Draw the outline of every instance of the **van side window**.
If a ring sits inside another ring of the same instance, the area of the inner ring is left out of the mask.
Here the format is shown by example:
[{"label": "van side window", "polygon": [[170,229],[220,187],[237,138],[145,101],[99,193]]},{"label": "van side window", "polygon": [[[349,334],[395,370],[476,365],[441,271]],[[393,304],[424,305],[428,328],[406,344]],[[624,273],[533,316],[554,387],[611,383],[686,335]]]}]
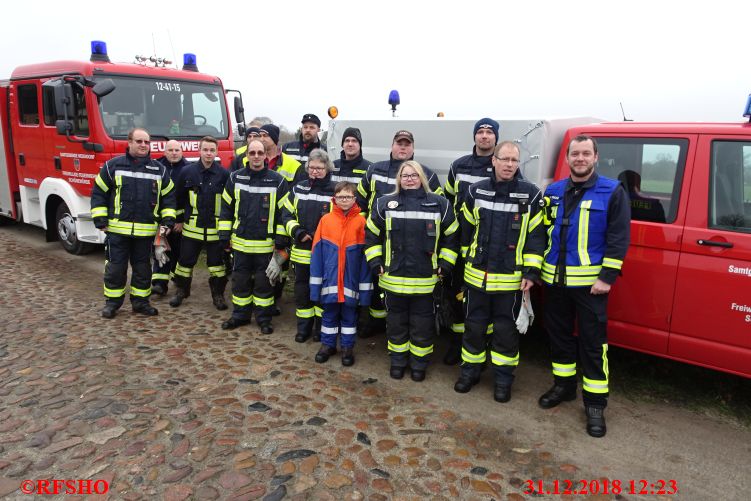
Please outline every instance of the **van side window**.
[{"label": "van side window", "polygon": [[[67,118],[73,121],[73,130],[71,134],[82,137],[86,137],[89,135],[88,118],[84,91],[79,85],[73,85],[74,116]],[[52,88],[47,88],[43,87],[43,105],[44,123],[48,126],[54,126],[57,119],[62,121],[65,117],[56,115],[55,109],[54,92]]]},{"label": "van side window", "polygon": [[632,220],[637,220],[664,223],[675,222],[688,146],[688,139],[636,138],[597,138],[598,146],[598,162],[597,171],[605,176],[620,180],[629,196]]},{"label": "van side window", "polygon": [[34,84],[28,84],[26,85],[20,85],[17,87],[18,93],[18,100],[19,120],[22,125],[39,125],[39,109],[37,95],[37,86]]},{"label": "van side window", "polygon": [[718,141],[712,141],[710,180],[710,192],[709,215],[710,227],[734,231],[747,232],[751,233],[751,142],[731,141]]}]

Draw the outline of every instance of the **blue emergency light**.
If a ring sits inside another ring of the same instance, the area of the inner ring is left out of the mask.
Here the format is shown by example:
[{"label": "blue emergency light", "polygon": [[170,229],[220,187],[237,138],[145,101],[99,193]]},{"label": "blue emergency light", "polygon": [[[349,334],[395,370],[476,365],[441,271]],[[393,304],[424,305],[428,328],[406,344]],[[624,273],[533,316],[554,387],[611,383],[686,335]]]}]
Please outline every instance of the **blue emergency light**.
[{"label": "blue emergency light", "polygon": [[98,41],[94,40],[96,41],[91,41],[91,52],[90,61],[95,62],[111,62],[108,56],[106,43],[103,41]]},{"label": "blue emergency light", "polygon": [[185,53],[183,59],[183,65],[182,69],[188,71],[193,71],[198,72],[197,61],[196,55],[191,53]]},{"label": "blue emergency light", "polygon": [[743,116],[749,118],[749,122],[751,123],[751,94],[749,94],[745,108]]},{"label": "blue emergency light", "polygon": [[395,111],[397,106],[400,104],[400,99],[399,92],[396,90],[391,90],[389,95],[388,102],[392,107],[392,111]]}]

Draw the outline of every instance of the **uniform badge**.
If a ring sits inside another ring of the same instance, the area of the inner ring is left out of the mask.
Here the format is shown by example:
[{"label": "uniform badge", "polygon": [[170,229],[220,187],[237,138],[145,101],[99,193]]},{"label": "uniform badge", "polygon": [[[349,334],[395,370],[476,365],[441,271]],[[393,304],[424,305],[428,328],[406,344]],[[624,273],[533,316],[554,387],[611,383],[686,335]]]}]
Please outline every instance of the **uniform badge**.
[{"label": "uniform badge", "polygon": [[393,209],[397,208],[399,204],[398,201],[394,200],[388,202],[387,206],[389,209]]}]

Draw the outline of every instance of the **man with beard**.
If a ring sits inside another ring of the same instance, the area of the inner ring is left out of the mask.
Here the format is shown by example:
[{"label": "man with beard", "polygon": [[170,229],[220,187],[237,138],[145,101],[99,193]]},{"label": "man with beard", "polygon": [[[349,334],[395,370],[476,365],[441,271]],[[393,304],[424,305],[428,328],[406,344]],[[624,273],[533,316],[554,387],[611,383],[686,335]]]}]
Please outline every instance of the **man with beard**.
[{"label": "man with beard", "polygon": [[304,169],[311,151],[318,148],[326,151],[327,148],[325,143],[321,143],[318,137],[321,125],[321,121],[315,114],[307,113],[302,117],[301,124],[300,140],[286,143],[281,151],[301,163]]}]

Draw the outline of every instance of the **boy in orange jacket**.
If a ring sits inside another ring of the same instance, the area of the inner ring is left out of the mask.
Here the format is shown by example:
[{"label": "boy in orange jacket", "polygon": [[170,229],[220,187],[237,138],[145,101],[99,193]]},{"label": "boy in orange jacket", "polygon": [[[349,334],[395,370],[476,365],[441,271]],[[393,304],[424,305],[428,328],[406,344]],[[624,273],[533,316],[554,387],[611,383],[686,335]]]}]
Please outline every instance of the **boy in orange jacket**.
[{"label": "boy in orange jacket", "polygon": [[365,237],[365,218],[360,215],[360,209],[355,200],[356,186],[348,182],[339,182],[335,187],[331,212],[321,219],[314,237],[312,249],[310,271],[310,297],[312,301],[319,302],[322,308],[321,347],[315,357],[316,362],[323,363],[336,353],[337,335],[341,333],[340,342],[342,353],[342,366],[352,366],[355,361],[353,349],[355,343],[358,307],[369,305],[372,292],[371,274],[364,255]]}]

